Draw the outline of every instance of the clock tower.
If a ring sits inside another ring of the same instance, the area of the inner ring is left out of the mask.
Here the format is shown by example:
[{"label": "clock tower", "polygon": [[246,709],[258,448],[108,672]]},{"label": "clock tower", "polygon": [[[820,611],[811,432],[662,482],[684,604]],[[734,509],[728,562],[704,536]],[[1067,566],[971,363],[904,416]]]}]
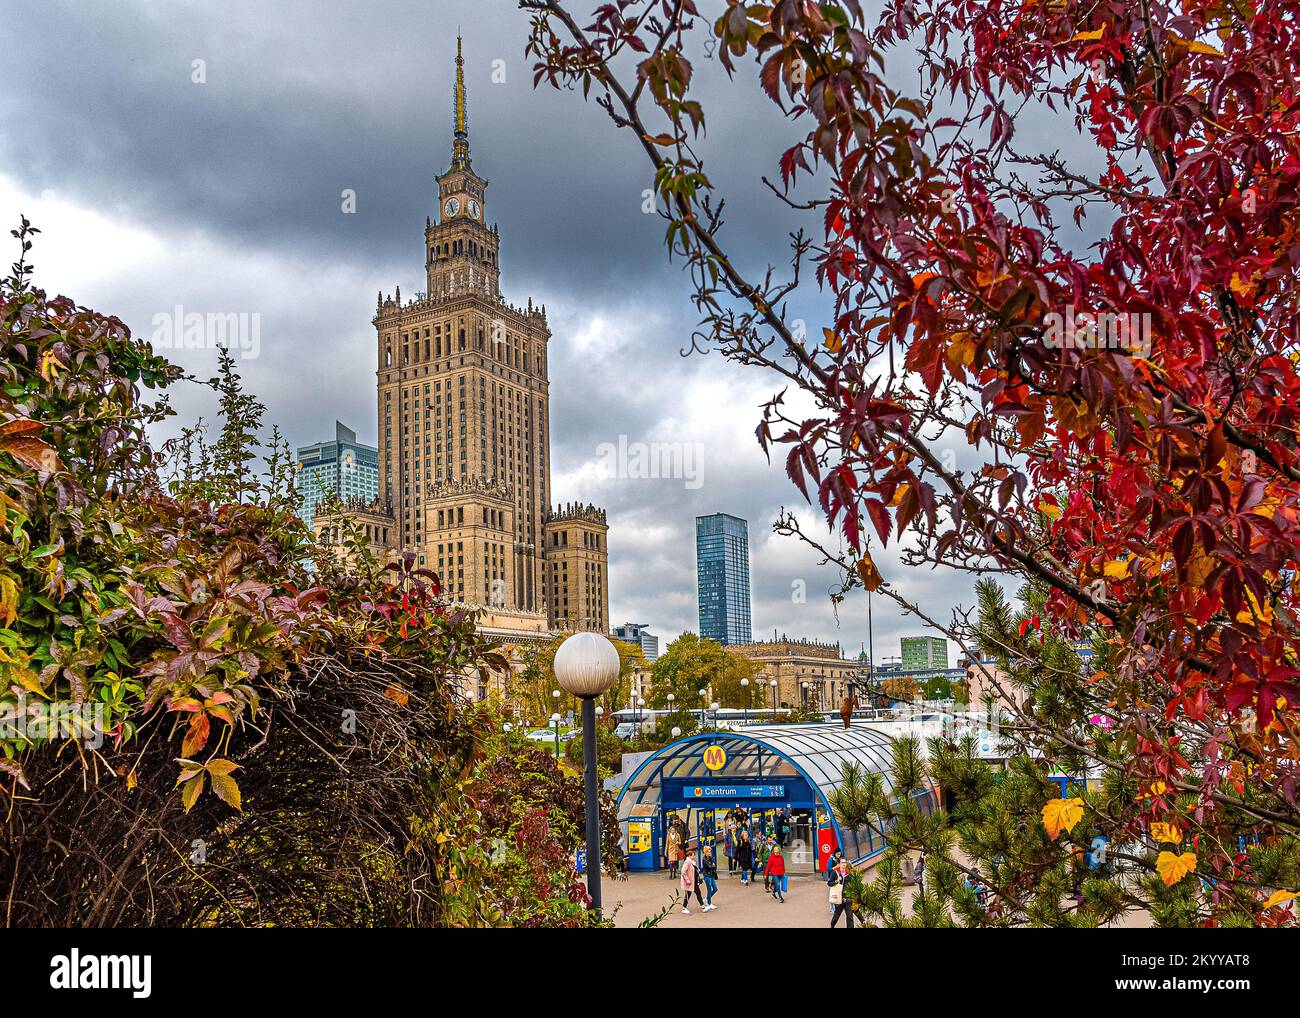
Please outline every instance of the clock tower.
[{"label": "clock tower", "polygon": [[453,103],[453,149],[450,166],[438,176],[437,211],[426,219],[424,252],[427,288],[413,299],[379,293],[373,323],[376,328],[379,498],[373,514],[361,520],[392,553],[413,553],[417,565],[439,575],[446,598],[477,610],[479,627],[509,644],[546,639],[552,630],[580,628],[607,631],[607,522],[603,511],[593,506],[569,506],[556,511],[550,501],[549,329],[545,306],[529,300],[521,307],[504,300],[499,289],[499,232],[484,221],[485,182],[471,167],[463,57],[458,40]]},{"label": "clock tower", "polygon": [[437,178],[439,188],[437,218],[427,223],[425,236],[427,291],[432,299],[474,292],[493,299],[499,298],[499,232],[485,223],[484,194],[487,183],[473,171],[469,147],[467,98],[464,80],[462,45],[458,36],[453,107],[454,136],[452,161],[448,170]]}]

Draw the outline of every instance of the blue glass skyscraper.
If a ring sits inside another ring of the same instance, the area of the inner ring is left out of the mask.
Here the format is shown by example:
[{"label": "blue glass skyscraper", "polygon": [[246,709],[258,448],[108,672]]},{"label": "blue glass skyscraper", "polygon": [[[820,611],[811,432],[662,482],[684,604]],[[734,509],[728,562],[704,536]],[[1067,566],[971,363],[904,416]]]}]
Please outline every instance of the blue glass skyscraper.
[{"label": "blue glass skyscraper", "polygon": [[696,518],[697,589],[700,635],[726,645],[746,644],[752,642],[748,534],[747,521],[727,514],[718,513]]},{"label": "blue glass skyscraper", "polygon": [[358,443],[354,432],[337,421],[335,440],[302,447],[297,450],[296,481],[301,517],[310,527],[316,507],[332,496],[345,503],[354,498],[366,505],[378,496],[378,461],[376,448]]}]

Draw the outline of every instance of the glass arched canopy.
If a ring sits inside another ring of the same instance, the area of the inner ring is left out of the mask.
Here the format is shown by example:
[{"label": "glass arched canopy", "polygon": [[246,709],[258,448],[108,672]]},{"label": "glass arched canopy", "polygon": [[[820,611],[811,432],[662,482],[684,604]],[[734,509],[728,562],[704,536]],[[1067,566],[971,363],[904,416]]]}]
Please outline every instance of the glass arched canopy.
[{"label": "glass arched canopy", "polygon": [[[820,822],[834,830],[837,842],[848,858],[856,863],[885,848],[880,832],[865,828],[843,831],[830,810],[829,795],[843,783],[843,765],[850,762],[883,775],[886,789],[892,788],[890,738],[879,726],[857,722],[847,729],[841,724],[754,725],[740,730],[698,734],[674,742],[653,753],[634,772],[618,794],[619,821],[660,809],[754,807],[785,805],[817,809]],[[709,768],[705,754],[715,745],[725,752],[725,763],[718,769]],[[925,813],[933,806],[932,791],[917,796]]]}]

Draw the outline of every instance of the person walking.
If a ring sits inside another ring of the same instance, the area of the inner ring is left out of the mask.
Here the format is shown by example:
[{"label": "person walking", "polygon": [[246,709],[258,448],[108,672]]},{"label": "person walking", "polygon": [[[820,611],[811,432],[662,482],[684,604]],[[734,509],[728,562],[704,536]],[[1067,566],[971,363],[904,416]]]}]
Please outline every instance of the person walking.
[{"label": "person walking", "polygon": [[785,894],[788,889],[784,858],[779,845],[774,844],[764,869],[765,875],[771,882],[771,889],[773,896],[783,903],[785,902]]},{"label": "person walking", "polygon": [[736,850],[736,859],[741,875],[742,885],[748,885],[750,881],[750,876],[755,870],[753,848],[747,831],[740,829]]},{"label": "person walking", "polygon": [[679,867],[681,840],[681,836],[674,817],[668,824],[666,839],[667,845],[666,852],[670,879],[677,879],[679,875]]},{"label": "person walking", "polygon": [[734,874],[737,868],[736,851],[736,843],[737,827],[734,809],[727,814],[725,821],[724,840],[724,852],[728,861],[728,874]]},{"label": "person walking", "polygon": [[832,882],[829,888],[829,901],[832,908],[831,928],[836,928],[841,913],[846,917],[846,928],[852,929],[854,925],[854,917],[851,905],[845,898],[845,887],[851,870],[847,863],[841,857],[832,872]]},{"label": "person walking", "polygon": [[712,847],[706,845],[703,850],[700,871],[707,895],[707,899],[701,911],[708,912],[718,907],[712,902],[717,891],[717,877],[718,873],[716,860],[714,856]]},{"label": "person walking", "polygon": [[924,877],[926,865],[926,853],[922,849],[913,872],[914,877],[917,887],[917,892],[918,896],[924,894]]},{"label": "person walking", "polygon": [[693,855],[687,854],[681,864],[680,883],[683,893],[683,902],[682,915],[690,915],[689,904],[691,893],[695,894],[697,900],[703,907],[703,900],[699,886],[699,870],[695,862]]},{"label": "person walking", "polygon": [[[836,869],[843,857],[839,849],[834,849],[831,853],[827,861],[824,873],[825,880],[828,886],[833,886],[836,881],[835,874]],[[832,914],[835,912],[833,902],[828,908],[828,913]]]}]

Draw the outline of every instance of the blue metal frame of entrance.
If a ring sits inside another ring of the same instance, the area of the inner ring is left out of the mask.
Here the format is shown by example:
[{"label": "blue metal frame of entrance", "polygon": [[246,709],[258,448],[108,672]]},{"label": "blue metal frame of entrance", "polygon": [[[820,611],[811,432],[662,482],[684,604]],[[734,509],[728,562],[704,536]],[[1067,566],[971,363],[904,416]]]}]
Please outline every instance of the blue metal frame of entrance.
[{"label": "blue metal frame of entrance", "polygon": [[[844,831],[835,819],[828,801],[829,794],[842,783],[842,767],[847,761],[884,775],[887,790],[891,786],[889,737],[877,726],[858,722],[846,730],[841,724],[754,725],[739,731],[722,731],[691,736],[665,746],[643,762],[620,790],[618,801],[620,823],[641,825],[629,830],[629,854],[634,868],[657,868],[662,850],[662,817],[665,812],[686,809],[729,809],[736,804],[748,810],[773,810],[779,805],[812,812],[817,829],[833,831],[835,842],[850,860],[858,863],[885,850],[880,834],[868,828]],[[705,752],[714,745],[726,752],[726,762],[716,771],[705,764]],[[933,786],[915,797],[926,814],[935,807]]]}]

